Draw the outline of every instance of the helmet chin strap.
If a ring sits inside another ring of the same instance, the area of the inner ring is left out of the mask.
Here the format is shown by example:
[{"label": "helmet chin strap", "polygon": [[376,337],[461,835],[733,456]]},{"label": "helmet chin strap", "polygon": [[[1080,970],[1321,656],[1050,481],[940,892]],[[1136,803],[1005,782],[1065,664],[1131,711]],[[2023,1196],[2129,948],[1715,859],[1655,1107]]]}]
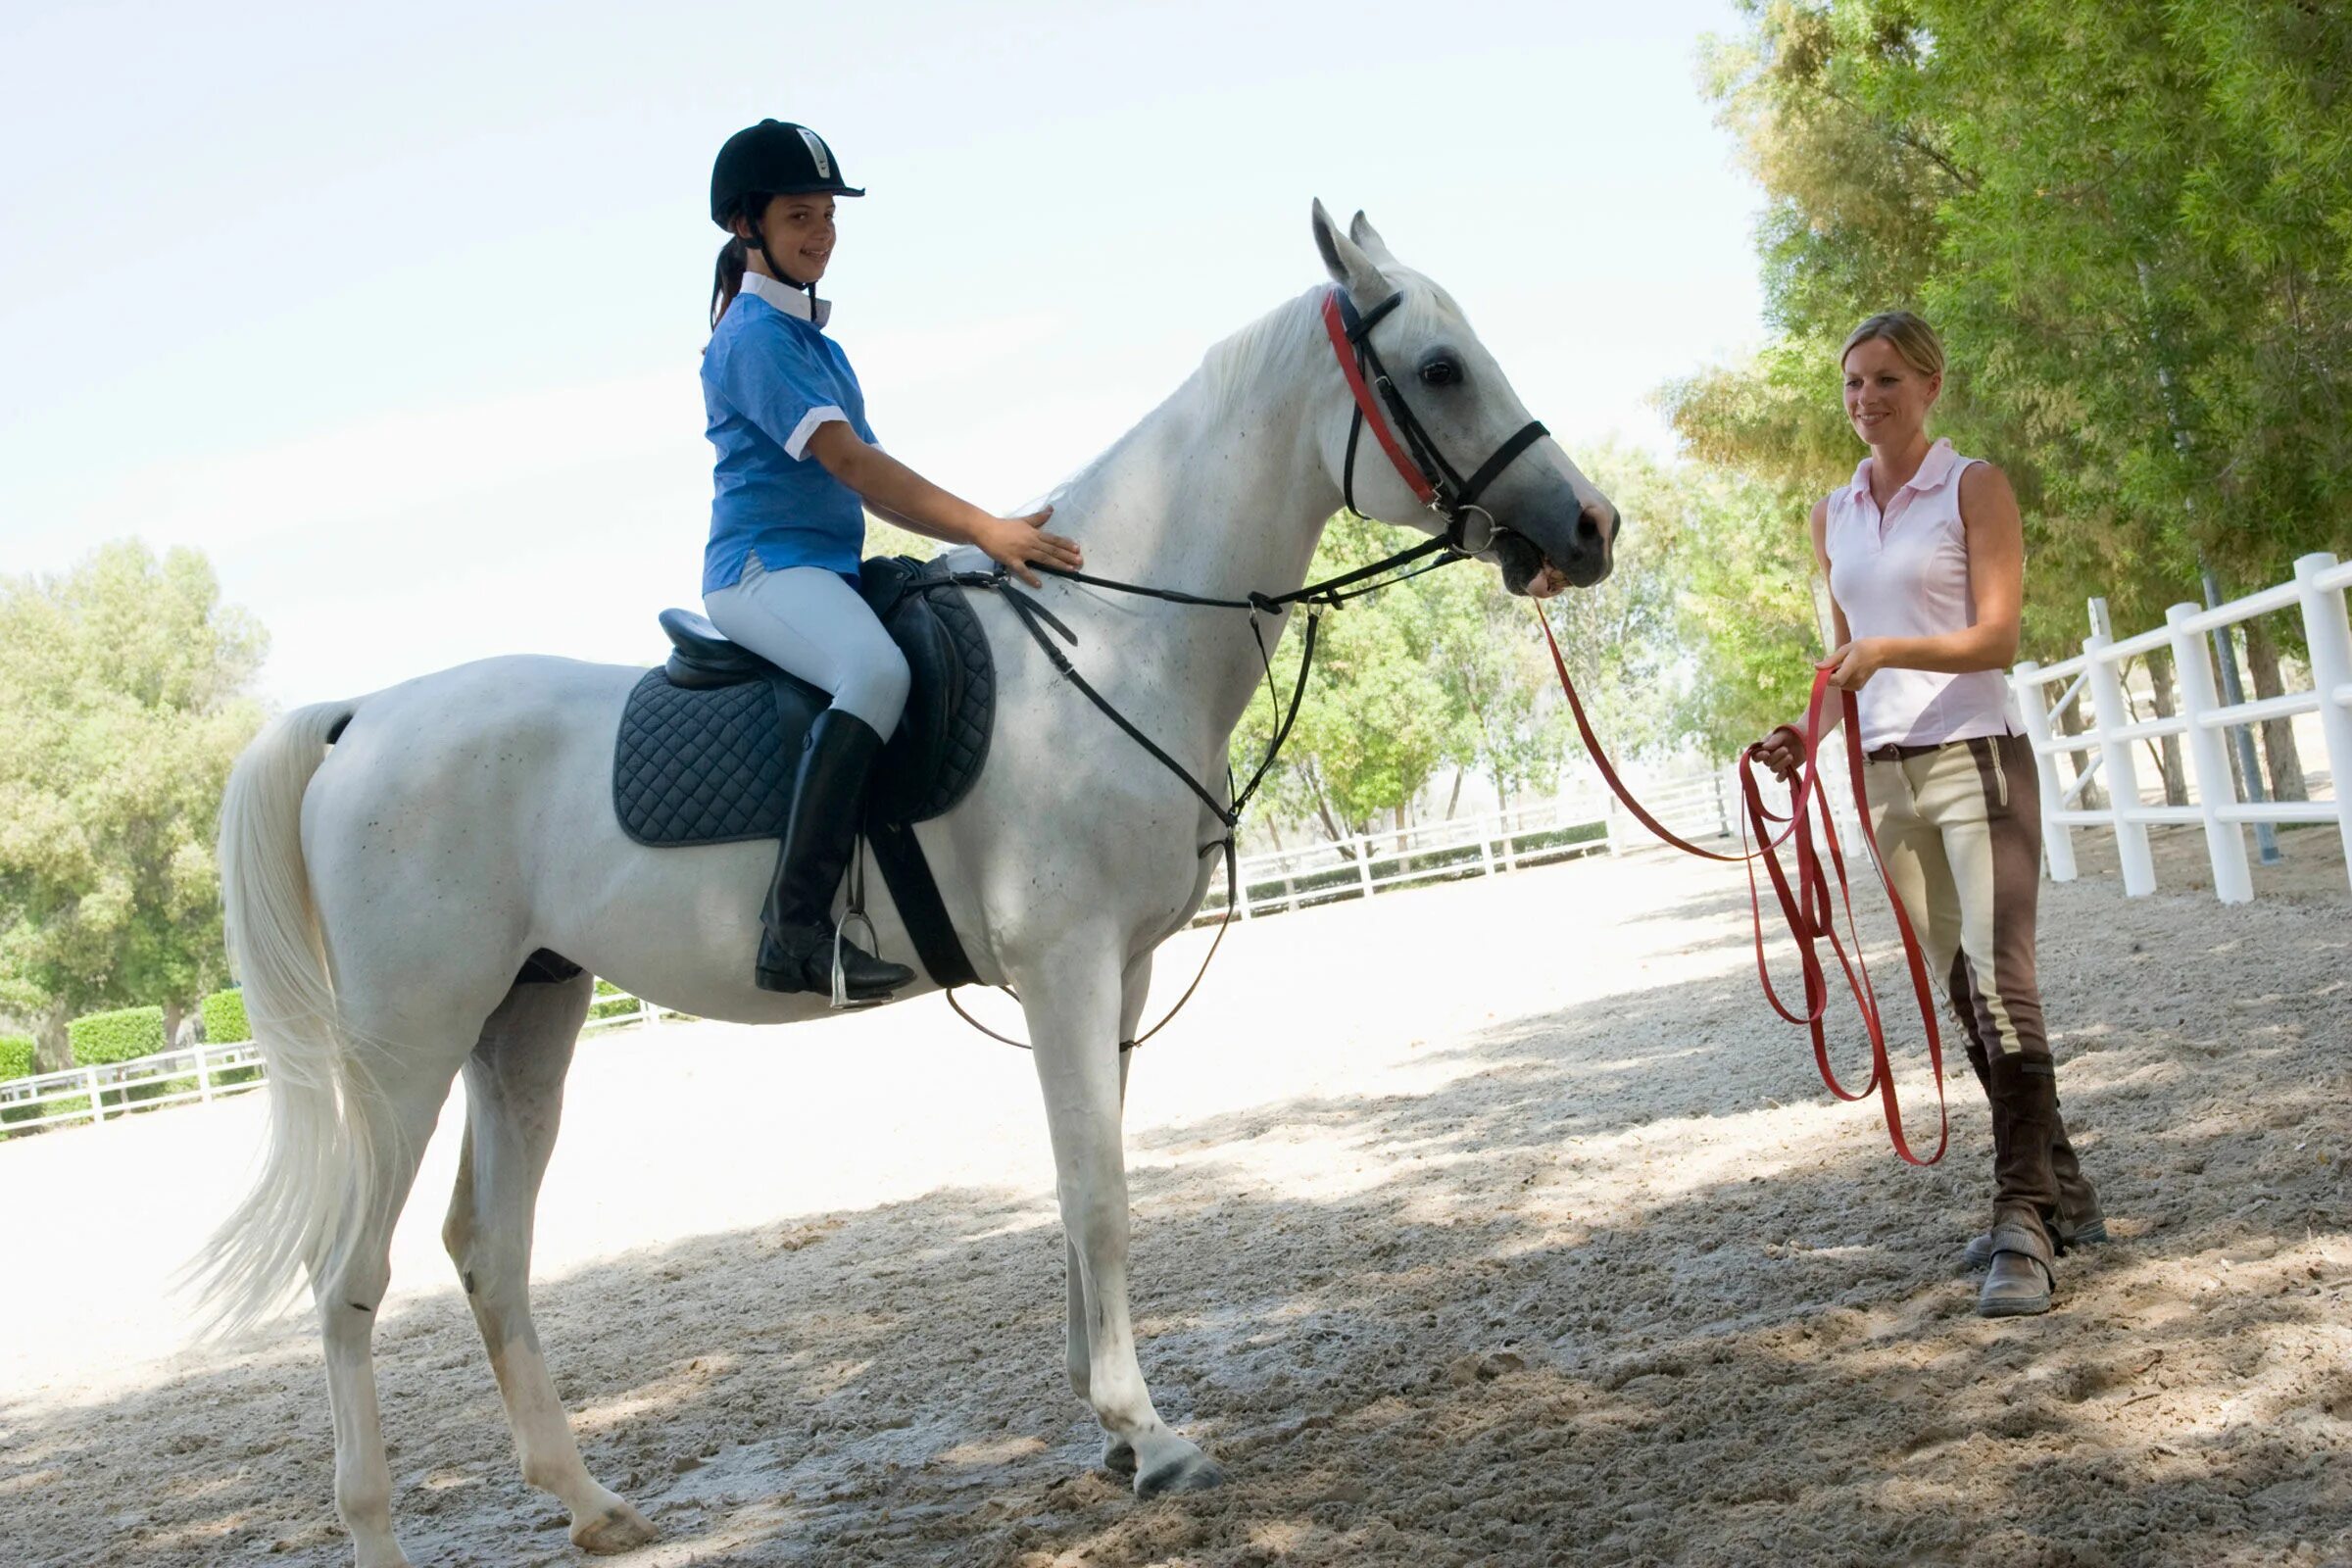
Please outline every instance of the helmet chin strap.
[{"label": "helmet chin strap", "polygon": [[753,232],[754,242],[769,273],[777,280],[807,293],[813,311],[815,301],[815,282],[800,283],[776,263],[765,237],[763,221],[748,220]]}]

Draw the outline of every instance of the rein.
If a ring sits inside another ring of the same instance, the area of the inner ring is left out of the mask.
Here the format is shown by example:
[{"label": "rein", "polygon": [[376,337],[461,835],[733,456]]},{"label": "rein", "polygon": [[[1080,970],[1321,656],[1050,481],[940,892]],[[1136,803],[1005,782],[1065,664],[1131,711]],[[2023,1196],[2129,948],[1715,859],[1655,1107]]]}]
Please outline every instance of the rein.
[{"label": "rein", "polygon": [[[1446,520],[1445,532],[1371,564],[1284,594],[1221,598],[1128,582],[1043,564],[1032,569],[1070,582],[1188,607],[1247,612],[1276,713],[1276,731],[1248,783],[1237,789],[1229,767],[1225,802],[1087,681],[1054,639],[1075,648],[1078,636],[1036,597],[1014,586],[1007,568],[955,574],[957,584],[997,591],[1061,677],[1190,790],[1225,828],[1224,835],[1200,847],[1200,857],[1223,849],[1228,904],[1202,964],[1184,994],[1158,1022],[1119,1048],[1132,1051],[1165,1027],[1197,992],[1239,906],[1236,837],[1242,813],[1274,765],[1296,723],[1311,670],[1321,612],[1486,550],[1502,529],[1476,501],[1490,483],[1548,430],[1532,418],[1504,441],[1466,479],[1447,460],[1405,401],[1369,339],[1372,328],[1402,303],[1400,290],[1359,315],[1344,288],[1334,286],[1324,296],[1320,315],[1354,404],[1342,475],[1343,499],[1356,513],[1352,476],[1361,434],[1366,425],[1415,497]],[[1300,664],[1287,707],[1280,702],[1259,616],[1282,616],[1294,605],[1309,606]],[[989,1028],[965,1011],[951,986],[945,991],[951,1007],[971,1026],[1003,1043],[1029,1050],[1027,1044]],[[1487,519],[1487,535],[1475,545],[1468,540],[1468,519],[1474,514]],[[1434,556],[1438,558],[1409,571],[1396,570]]]},{"label": "rein", "polygon": [[[1938,1135],[1934,1152],[1923,1158],[1914,1152],[1906,1137],[1886,1044],[1886,1019],[1864,959],[1845,864],[1823,784],[1821,750],[1830,671],[1817,669],[1801,726],[1793,726],[1805,753],[1785,816],[1764,805],[1753,747],[1740,760],[1743,853],[1736,856],[1703,849],[1667,830],[1632,794],[1601,748],[1568,671],[1547,617],[1539,605],[1535,611],[1583,743],[1609,788],[1644,827],[1677,850],[1699,858],[1744,865],[1749,885],[1757,976],[1766,1001],[1785,1021],[1809,1028],[1818,1074],[1835,1098],[1851,1102],[1878,1092],[1892,1147],[1904,1161],[1923,1166],[1940,1161],[1948,1143],[1948,1110],[1943,1084],[1941,1044],[1924,954],[1901,900],[1891,885],[1866,808],[1858,816],[1878,879],[1892,908],[1925,1032],[1938,1101]],[[1871,1072],[1860,1088],[1848,1091],[1830,1063],[1825,1028],[1831,991],[1819,949],[1825,942],[1836,958],[1864,1023],[1871,1047]],[[1754,870],[1762,860],[1790,936],[1797,944],[1804,1002],[1801,1013],[1785,1004],[1773,984],[1766,959],[1761,897]],[[1867,799],[1855,696],[1839,690],[1847,769],[1857,804]],[[1834,871],[1852,951],[1839,941],[1830,884]],[[1794,884],[1782,865],[1776,850],[1794,839]],[[1808,826],[1808,812],[1830,854],[1826,871]]]}]

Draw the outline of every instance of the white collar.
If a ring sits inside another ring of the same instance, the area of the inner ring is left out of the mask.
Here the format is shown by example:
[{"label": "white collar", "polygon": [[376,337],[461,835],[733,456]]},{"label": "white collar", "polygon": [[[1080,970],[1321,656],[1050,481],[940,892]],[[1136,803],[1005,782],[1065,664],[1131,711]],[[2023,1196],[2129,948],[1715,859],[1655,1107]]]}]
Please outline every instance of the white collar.
[{"label": "white collar", "polygon": [[812,298],[806,290],[747,269],[742,278],[741,291],[752,294],[781,313],[812,323],[821,329],[828,323],[831,308],[831,301]]}]

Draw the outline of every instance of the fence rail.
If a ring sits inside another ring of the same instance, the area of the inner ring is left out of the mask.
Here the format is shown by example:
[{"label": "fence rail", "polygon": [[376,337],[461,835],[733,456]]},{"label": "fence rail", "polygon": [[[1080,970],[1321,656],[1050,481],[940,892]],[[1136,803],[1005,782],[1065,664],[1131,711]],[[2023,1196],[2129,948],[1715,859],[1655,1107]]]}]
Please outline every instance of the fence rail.
[{"label": "fence rail", "polygon": [[[249,1041],[193,1047],[131,1059],[0,1081],[0,1136],[61,1126],[104,1123],[133,1112],[174,1104],[211,1102],[261,1087],[268,1073],[257,1044]],[[628,994],[614,991],[599,993],[581,1033],[684,1016]]]},{"label": "fence rail", "polygon": [[99,1123],[144,1108],[189,1102],[205,1102],[259,1087],[265,1076],[259,1050],[253,1042],[194,1047],[107,1064],[85,1066],[0,1082],[0,1132],[12,1133],[81,1122]]},{"label": "fence rail", "polygon": [[[1575,796],[1458,818],[1444,819],[1245,857],[1237,864],[1240,918],[1253,918],[1442,880],[1488,876],[1602,853],[1618,855],[1646,836],[1611,799]],[[1728,771],[1676,779],[1643,792],[1644,805],[1666,825],[1687,837],[1728,837],[1737,829],[1737,797]],[[1225,914],[1226,889],[1218,876],[1194,924],[1213,922]]]},{"label": "fence rail", "polygon": [[[2338,824],[2352,875],[2352,624],[2345,602],[2352,566],[2324,552],[2299,558],[2292,580],[2210,609],[2183,603],[2170,608],[2165,626],[2119,641],[2100,628],[2083,641],[2082,656],[2048,666],[2023,662],[2009,676],[2038,759],[2046,864],[2053,881],[2071,881],[2077,874],[2072,829],[2103,826],[2114,835],[2127,895],[2143,897],[2157,886],[2148,831],[2150,825],[2196,824],[2203,826],[2216,895],[2224,903],[2249,902],[2254,894],[2242,828],[2245,824]],[[2333,787],[2333,799],[2317,801],[2242,801],[2224,742],[2230,728],[2317,713]],[[2209,637],[2257,615],[2299,609],[2307,641],[2313,687],[2304,692],[2228,705],[2220,702]],[[2134,741],[2180,736],[2197,801],[2192,805],[2149,805],[2140,801]],[[2171,653],[2181,712],[2134,721],[2124,697],[2124,669],[2131,660],[2155,652]],[[2087,684],[2095,720],[2088,732],[2061,737],[2050,721]],[[2102,771],[2111,806],[2098,810],[2075,806],[2093,773]],[[2062,790],[2055,763],[2060,756],[2078,757],[2077,778]],[[2070,681],[2055,702],[2044,702],[2045,687]]]}]

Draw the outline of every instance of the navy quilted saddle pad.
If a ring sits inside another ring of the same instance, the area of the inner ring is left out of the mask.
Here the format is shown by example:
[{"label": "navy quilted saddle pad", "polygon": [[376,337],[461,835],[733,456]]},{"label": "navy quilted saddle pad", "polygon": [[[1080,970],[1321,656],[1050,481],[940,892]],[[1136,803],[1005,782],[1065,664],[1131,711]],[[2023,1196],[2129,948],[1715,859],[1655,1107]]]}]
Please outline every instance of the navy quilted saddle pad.
[{"label": "navy quilted saddle pad", "polygon": [[[626,701],[614,756],[613,799],[620,825],[632,840],[648,846],[696,845],[782,836],[803,738],[829,697],[724,638],[702,616],[671,609],[660,617],[674,646],[666,665],[648,671]],[[905,716],[874,768],[867,821],[904,824],[939,815],[962,798],[985,761],[993,726],[995,677],[990,646],[965,594],[944,564],[886,557],[862,563],[860,590],[907,658],[912,678]]]}]

